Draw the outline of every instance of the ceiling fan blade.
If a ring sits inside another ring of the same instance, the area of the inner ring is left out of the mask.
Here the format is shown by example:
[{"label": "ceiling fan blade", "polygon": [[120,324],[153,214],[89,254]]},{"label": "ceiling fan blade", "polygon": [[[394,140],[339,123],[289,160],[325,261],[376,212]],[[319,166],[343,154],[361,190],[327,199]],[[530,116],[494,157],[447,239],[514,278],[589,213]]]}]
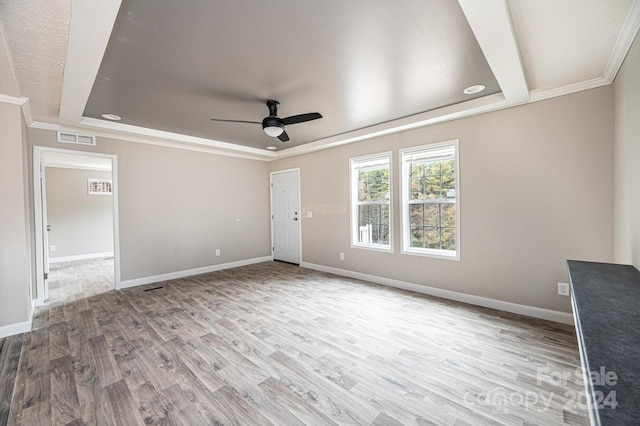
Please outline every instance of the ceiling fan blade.
[{"label": "ceiling fan blade", "polygon": [[209,120],[213,121],[224,122],[244,123],[255,124],[263,124],[260,122],[250,121],[238,120],[222,119],[218,119],[212,118]]},{"label": "ceiling fan blade", "polygon": [[314,113],[309,113],[291,116],[282,119],[283,123],[287,125],[305,122],[322,118],[321,114],[317,112],[312,112]]},{"label": "ceiling fan blade", "polygon": [[287,133],[285,132],[287,131],[283,131],[278,137],[279,140],[283,142],[285,142],[289,141],[289,138]]}]

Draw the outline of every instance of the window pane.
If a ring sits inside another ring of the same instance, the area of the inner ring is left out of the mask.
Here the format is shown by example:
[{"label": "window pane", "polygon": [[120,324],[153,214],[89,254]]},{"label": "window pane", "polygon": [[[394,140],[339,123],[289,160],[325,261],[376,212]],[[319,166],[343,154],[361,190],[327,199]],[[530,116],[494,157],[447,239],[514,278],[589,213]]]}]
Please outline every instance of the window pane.
[{"label": "window pane", "polygon": [[372,224],[379,224],[380,222],[380,206],[378,205],[371,205],[369,210],[370,214],[369,219]]},{"label": "window pane", "polygon": [[358,207],[359,215],[359,225],[362,226],[369,224],[369,206],[360,206]]},{"label": "window pane", "polygon": [[423,219],[423,212],[424,204],[413,204],[409,205],[410,213],[410,227],[418,226],[422,226],[424,222]]},{"label": "window pane", "polygon": [[410,184],[410,200],[418,200],[425,199],[425,190],[424,186],[425,180],[423,177],[412,177]]},{"label": "window pane", "polygon": [[424,225],[432,227],[440,227],[440,204],[427,204],[423,206],[425,210],[424,219]]},{"label": "window pane", "polygon": [[380,169],[359,171],[359,182],[358,189],[359,187],[358,201],[383,201],[388,199],[389,187],[388,168],[382,168]]},{"label": "window pane", "polygon": [[455,228],[442,228],[442,250],[456,250]]},{"label": "window pane", "polygon": [[425,164],[425,175],[440,175],[441,169],[441,167],[440,162],[430,162]]},{"label": "window pane", "polygon": [[424,199],[441,199],[441,179],[440,175],[427,176],[426,181],[425,195]]},{"label": "window pane", "polygon": [[422,163],[412,163],[410,167],[410,176],[413,177],[422,177],[424,174],[424,164]]},{"label": "window pane", "polygon": [[389,245],[388,244],[390,243],[389,234],[389,226],[387,225],[381,225],[380,230],[381,228],[380,234],[381,232],[381,239],[380,243]]},{"label": "window pane", "polygon": [[456,204],[452,204],[447,203],[442,205],[441,212],[442,217],[441,220],[441,226],[455,227],[456,223]]},{"label": "window pane", "polygon": [[388,226],[390,222],[390,206],[388,205],[381,205],[381,212],[382,210],[381,217],[381,223],[382,223]]},{"label": "window pane", "polygon": [[423,228],[421,227],[412,227],[411,230],[411,247],[424,247],[424,237]]},{"label": "window pane", "polygon": [[435,249],[440,249],[440,233],[438,228],[434,228],[426,227],[424,233],[425,231],[425,238],[426,248]]}]

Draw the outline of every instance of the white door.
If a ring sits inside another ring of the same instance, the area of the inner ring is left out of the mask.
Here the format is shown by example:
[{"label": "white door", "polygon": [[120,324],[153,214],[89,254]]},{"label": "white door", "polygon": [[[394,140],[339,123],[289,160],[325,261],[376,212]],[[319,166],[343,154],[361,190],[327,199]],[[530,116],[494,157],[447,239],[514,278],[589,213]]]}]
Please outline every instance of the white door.
[{"label": "white door", "polygon": [[299,170],[285,172],[272,174],[272,203],[273,251],[274,260],[278,260],[296,264],[300,264],[300,244],[299,237],[300,233],[299,194]]},{"label": "white door", "polygon": [[46,182],[44,162],[44,157],[41,163],[40,177],[41,195],[42,221],[43,229],[43,271],[44,275],[43,282],[43,287],[44,291],[43,300],[47,300],[49,288],[48,286],[49,264],[49,258],[48,251],[49,253],[48,233],[50,230],[50,226],[48,223],[47,215],[46,192]]}]

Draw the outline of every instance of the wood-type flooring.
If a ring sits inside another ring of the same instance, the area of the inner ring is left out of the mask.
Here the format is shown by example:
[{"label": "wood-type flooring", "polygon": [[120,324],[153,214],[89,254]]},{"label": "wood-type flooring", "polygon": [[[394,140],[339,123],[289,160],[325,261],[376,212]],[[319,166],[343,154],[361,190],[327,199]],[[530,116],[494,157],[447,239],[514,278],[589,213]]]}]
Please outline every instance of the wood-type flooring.
[{"label": "wood-type flooring", "polygon": [[[486,425],[554,425],[587,423],[576,339],[573,327],[397,290],[276,262],[268,262],[181,279],[52,303],[36,311],[32,332],[24,334],[16,381],[8,414],[8,425],[223,425]],[[71,271],[64,280],[79,279]]]}]

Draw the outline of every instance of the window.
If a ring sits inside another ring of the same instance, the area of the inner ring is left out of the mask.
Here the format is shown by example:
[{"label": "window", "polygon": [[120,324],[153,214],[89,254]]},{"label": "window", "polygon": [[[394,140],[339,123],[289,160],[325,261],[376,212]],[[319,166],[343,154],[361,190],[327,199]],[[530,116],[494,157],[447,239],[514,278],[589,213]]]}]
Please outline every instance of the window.
[{"label": "window", "polygon": [[351,218],[352,246],[391,251],[391,214],[390,207],[391,203],[390,188],[390,152],[373,156],[354,158],[350,160],[351,198]]},{"label": "window", "polygon": [[112,195],[112,179],[108,179],[88,178],[88,191],[89,195]]},{"label": "window", "polygon": [[440,256],[459,259],[459,210],[458,206],[459,188],[457,149],[458,141],[452,141],[413,148],[401,151],[402,177],[401,181],[402,191],[403,252],[417,254]]}]

